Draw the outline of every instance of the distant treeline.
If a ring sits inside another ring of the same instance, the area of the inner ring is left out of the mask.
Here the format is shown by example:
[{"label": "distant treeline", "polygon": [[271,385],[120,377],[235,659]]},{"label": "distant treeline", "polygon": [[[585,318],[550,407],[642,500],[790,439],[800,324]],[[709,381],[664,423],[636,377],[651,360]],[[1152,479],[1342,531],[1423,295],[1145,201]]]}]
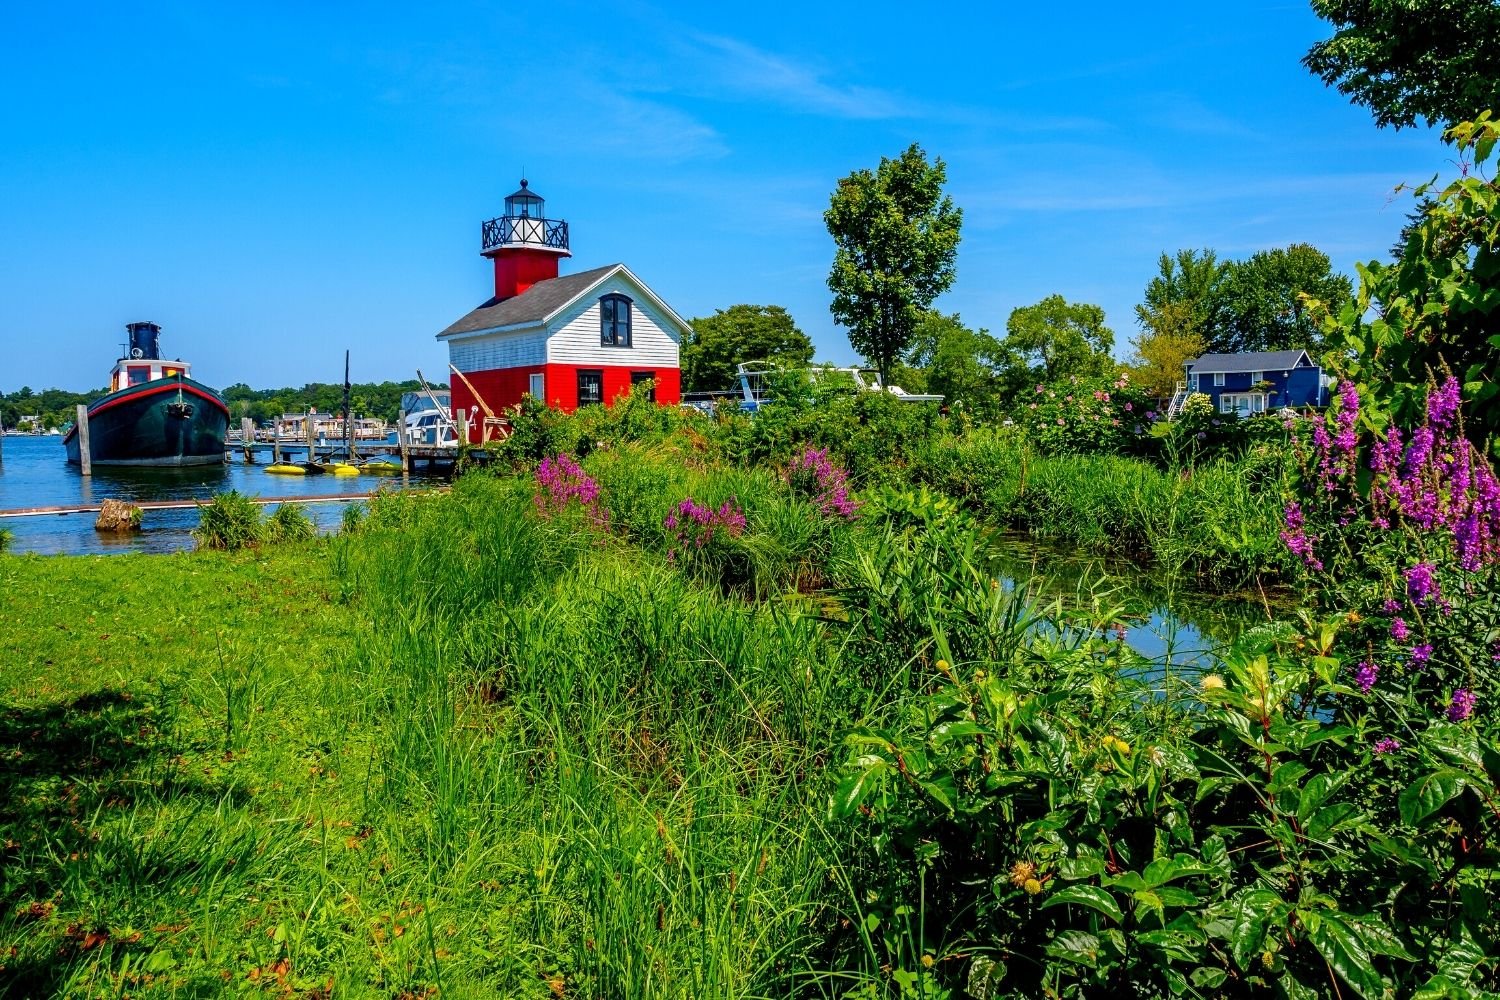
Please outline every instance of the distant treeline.
[{"label": "distant treeline", "polygon": [[[318,412],[337,413],[343,409],[343,384],[310,383],[300,388],[254,389],[242,382],[226,388],[222,393],[235,419],[248,415],[260,425],[284,413],[301,413],[314,406]],[[0,395],[0,422],[6,429],[24,431],[61,429],[72,422],[78,404],[86,404],[107,393],[104,387],[88,392],[78,393],[53,388],[40,391],[24,386],[13,392]],[[409,380],[401,382],[357,383],[351,386],[350,407],[356,417],[369,417],[394,422],[398,417],[402,393],[420,390],[420,381]],[[26,418],[39,417],[40,429]]]}]

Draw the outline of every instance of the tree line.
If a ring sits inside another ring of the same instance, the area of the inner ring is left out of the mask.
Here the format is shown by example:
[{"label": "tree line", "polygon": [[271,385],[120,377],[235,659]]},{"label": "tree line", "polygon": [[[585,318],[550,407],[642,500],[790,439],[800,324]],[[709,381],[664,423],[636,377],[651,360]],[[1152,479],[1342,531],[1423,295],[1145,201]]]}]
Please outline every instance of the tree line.
[{"label": "tree line", "polygon": [[[267,423],[284,413],[303,413],[311,407],[323,413],[341,413],[343,409],[343,383],[309,383],[299,388],[254,389],[243,382],[226,387],[222,394],[234,420],[249,416],[259,425]],[[27,385],[13,392],[0,395],[0,423],[4,428],[23,432],[56,430],[73,423],[77,405],[88,404],[106,394],[106,388],[80,393],[53,388],[35,391]],[[357,418],[371,418],[394,422],[398,419],[401,394],[420,390],[421,386],[417,379],[399,382],[352,383],[350,393],[350,409]],[[35,423],[22,417],[39,417]]]}]

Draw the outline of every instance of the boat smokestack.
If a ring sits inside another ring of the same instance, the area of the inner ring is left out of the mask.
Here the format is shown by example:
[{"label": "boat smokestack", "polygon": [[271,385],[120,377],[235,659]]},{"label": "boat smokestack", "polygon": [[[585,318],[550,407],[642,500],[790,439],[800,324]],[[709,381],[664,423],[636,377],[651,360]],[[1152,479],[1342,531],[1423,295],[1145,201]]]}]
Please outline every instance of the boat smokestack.
[{"label": "boat smokestack", "polygon": [[128,353],[132,359],[146,359],[155,360],[160,358],[159,345],[160,328],[157,324],[149,322],[128,323],[129,342]]}]

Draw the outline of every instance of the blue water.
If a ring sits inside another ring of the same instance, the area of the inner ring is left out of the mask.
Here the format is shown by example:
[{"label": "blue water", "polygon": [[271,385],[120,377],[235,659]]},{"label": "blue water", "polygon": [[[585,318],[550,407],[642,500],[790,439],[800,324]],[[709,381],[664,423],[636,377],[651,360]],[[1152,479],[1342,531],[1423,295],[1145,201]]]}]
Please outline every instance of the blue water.
[{"label": "blue water", "polygon": [[[67,465],[61,436],[22,436],[9,434],[0,440],[0,510],[28,507],[97,504],[103,499],[140,500],[203,499],[232,489],[251,496],[360,495],[382,486],[429,485],[443,478],[432,474],[401,476],[279,476],[266,473],[264,456],[257,465],[246,465],[237,459],[230,464],[180,469],[134,469],[95,467],[91,477],[83,477],[76,466]],[[52,554],[89,554],[175,551],[194,547],[190,533],[199,520],[196,509],[148,510],[143,515],[143,531],[125,536],[95,532],[95,513],[0,518],[0,528],[14,533],[10,551]],[[299,505],[321,530],[333,530],[340,524],[347,501]]]}]

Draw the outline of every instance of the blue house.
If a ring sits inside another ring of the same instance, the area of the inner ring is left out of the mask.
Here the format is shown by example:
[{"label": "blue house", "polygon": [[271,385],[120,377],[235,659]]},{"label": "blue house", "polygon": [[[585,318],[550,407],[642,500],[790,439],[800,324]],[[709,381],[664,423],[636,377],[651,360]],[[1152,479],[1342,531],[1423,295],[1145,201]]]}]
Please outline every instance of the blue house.
[{"label": "blue house", "polygon": [[1188,395],[1201,393],[1209,396],[1220,413],[1245,416],[1285,407],[1320,407],[1326,405],[1328,392],[1321,366],[1313,362],[1305,349],[1270,352],[1250,352],[1231,354],[1207,354],[1186,363],[1186,382],[1180,384],[1169,409],[1169,417],[1175,415]]}]

